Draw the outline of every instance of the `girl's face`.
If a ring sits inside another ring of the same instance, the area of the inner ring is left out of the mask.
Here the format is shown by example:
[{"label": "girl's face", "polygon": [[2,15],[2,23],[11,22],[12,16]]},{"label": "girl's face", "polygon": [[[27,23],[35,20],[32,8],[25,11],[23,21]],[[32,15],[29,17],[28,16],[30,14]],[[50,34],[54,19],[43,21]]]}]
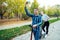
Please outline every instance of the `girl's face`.
[{"label": "girl's face", "polygon": [[44,11],[39,12],[41,13],[41,15],[45,14],[42,12]]}]

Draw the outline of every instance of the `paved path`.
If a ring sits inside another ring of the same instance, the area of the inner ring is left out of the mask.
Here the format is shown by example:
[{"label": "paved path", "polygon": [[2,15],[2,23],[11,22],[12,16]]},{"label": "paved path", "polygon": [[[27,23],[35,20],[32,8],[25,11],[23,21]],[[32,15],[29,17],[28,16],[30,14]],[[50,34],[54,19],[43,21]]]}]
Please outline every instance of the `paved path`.
[{"label": "paved path", "polygon": [[[31,21],[22,23],[17,24],[16,22],[16,24],[4,25],[0,25],[0,30],[3,30],[12,28],[19,27],[25,25],[31,24]],[[57,19],[55,18],[50,18],[49,20],[53,19]]]},{"label": "paved path", "polygon": [[[60,21],[57,21],[57,22],[50,24],[49,33],[48,37],[40,40],[60,40]],[[22,35],[14,38],[11,40],[29,40],[30,38],[30,33],[32,32],[28,32],[28,33]],[[34,40],[34,36],[33,39]]]},{"label": "paved path", "polygon": [[28,25],[31,24],[31,21],[27,22],[19,23],[18,25],[18,23],[7,25],[2,25],[0,26],[0,30],[10,29],[11,28],[20,27],[24,25]]}]

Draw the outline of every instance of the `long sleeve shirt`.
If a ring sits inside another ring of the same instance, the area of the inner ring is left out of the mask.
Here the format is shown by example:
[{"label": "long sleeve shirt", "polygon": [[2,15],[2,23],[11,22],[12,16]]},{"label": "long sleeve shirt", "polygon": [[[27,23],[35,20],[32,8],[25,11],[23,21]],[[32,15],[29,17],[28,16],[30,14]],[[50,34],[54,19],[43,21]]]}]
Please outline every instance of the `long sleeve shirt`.
[{"label": "long sleeve shirt", "polygon": [[43,14],[42,19],[44,22],[48,21],[49,20],[49,16],[45,14]]},{"label": "long sleeve shirt", "polygon": [[39,15],[35,16],[37,15],[31,14],[30,13],[26,7],[25,8],[26,15],[27,15],[32,18],[32,25],[37,25],[36,29],[34,29],[35,31],[41,29],[39,28],[42,23],[42,17]]}]

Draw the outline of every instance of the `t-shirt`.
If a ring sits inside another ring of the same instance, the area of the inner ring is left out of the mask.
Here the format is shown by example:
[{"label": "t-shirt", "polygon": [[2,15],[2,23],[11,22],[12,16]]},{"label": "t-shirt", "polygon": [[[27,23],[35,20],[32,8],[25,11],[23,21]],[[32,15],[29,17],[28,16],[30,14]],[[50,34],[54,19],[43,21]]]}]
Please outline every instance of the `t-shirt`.
[{"label": "t-shirt", "polygon": [[45,14],[43,14],[42,19],[44,22],[48,21],[49,20],[49,16]]}]

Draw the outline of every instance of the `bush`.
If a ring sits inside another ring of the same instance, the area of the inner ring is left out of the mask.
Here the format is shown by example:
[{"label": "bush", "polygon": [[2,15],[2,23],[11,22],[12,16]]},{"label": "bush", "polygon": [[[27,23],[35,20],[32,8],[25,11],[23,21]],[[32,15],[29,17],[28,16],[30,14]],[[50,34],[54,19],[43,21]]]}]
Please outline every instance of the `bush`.
[{"label": "bush", "polygon": [[29,18],[26,14],[22,14],[23,16],[21,17],[25,20],[27,20]]}]

